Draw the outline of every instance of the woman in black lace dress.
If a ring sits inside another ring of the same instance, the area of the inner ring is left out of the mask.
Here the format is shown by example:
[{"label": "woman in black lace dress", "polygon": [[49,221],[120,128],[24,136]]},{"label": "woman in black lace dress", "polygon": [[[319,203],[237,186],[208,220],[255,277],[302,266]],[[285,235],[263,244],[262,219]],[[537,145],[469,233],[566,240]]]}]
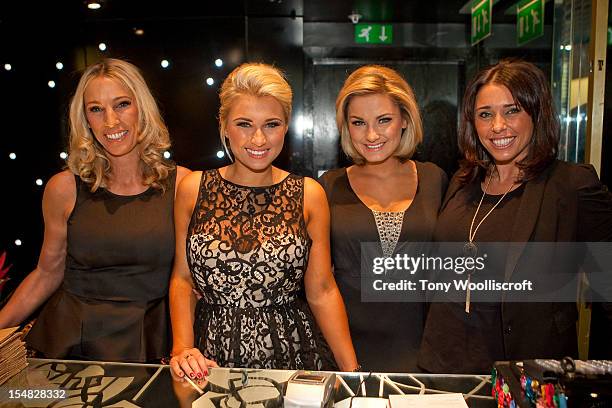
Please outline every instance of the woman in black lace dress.
[{"label": "woman in black lace dress", "polygon": [[[222,168],[195,173],[179,186],[175,211],[177,252],[170,293],[174,345],[171,364],[175,374],[200,379],[207,374],[208,357],[223,366],[238,367],[299,369],[318,369],[333,368],[326,340],[340,369],[347,371],[355,369],[357,364],[349,333],[345,309],[331,271],[329,244],[329,215],[324,191],[313,179],[293,175],[271,165],[281,151],[290,116],[292,93],[288,83],[277,69],[265,64],[244,64],[234,70],[224,82],[220,93],[221,105],[219,114],[221,141],[233,158],[233,164]],[[197,302],[192,293],[194,287],[203,295]],[[299,298],[305,288],[307,303]]]}]

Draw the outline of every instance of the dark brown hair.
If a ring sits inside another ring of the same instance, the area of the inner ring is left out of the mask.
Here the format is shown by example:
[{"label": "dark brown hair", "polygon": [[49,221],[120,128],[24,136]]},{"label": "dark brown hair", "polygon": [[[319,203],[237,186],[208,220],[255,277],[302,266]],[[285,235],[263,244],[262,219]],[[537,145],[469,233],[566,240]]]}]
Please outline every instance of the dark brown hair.
[{"label": "dark brown hair", "polygon": [[460,164],[459,177],[463,183],[467,183],[485,174],[491,162],[492,158],[480,142],[475,127],[475,103],[477,94],[483,86],[491,83],[505,86],[513,96],[514,102],[531,117],[533,124],[533,134],[528,149],[527,156],[516,165],[520,170],[520,181],[527,181],[532,179],[542,172],[557,156],[559,140],[559,123],[556,115],[548,82],[543,72],[533,64],[525,61],[513,59],[507,59],[500,62],[479,72],[467,87],[464,95],[458,141],[459,148],[464,158]]}]

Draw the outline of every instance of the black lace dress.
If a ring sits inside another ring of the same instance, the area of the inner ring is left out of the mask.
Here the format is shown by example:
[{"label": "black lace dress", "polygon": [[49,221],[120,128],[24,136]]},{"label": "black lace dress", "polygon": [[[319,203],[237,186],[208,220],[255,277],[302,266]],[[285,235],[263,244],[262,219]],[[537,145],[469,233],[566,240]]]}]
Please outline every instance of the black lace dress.
[{"label": "black lace dress", "polygon": [[307,304],[303,299],[303,279],[307,266],[311,241],[307,233],[303,215],[304,178],[290,175],[278,184],[265,187],[245,187],[230,182],[222,178],[218,170],[203,172],[197,201],[188,230],[187,243],[187,258],[194,282],[202,296],[196,308],[194,327],[196,345],[204,355],[217,361],[220,366],[287,369],[334,369],[328,348],[320,333]]}]

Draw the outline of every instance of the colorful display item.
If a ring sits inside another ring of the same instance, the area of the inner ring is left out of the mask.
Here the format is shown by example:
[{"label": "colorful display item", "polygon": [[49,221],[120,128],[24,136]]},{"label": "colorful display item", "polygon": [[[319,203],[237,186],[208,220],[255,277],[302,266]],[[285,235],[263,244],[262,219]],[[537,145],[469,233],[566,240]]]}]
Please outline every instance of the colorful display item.
[{"label": "colorful display item", "polygon": [[597,360],[579,361],[567,357],[559,361],[555,360],[528,360],[521,362],[496,362],[491,374],[492,394],[499,408],[560,408],[612,406],[612,360]]}]

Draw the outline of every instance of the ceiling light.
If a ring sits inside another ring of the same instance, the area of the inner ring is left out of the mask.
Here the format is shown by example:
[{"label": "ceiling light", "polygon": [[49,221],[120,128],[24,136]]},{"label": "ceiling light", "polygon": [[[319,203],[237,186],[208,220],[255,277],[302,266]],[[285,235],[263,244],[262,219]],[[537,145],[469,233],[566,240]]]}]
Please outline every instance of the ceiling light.
[{"label": "ceiling light", "polygon": [[101,8],[102,6],[101,2],[99,1],[93,0],[90,0],[86,1],[87,8],[91,10],[96,10]]},{"label": "ceiling light", "polygon": [[140,36],[144,35],[144,30],[140,28],[134,28],[134,34]]},{"label": "ceiling light", "polygon": [[210,86],[212,86],[214,83],[214,79],[212,77],[208,77],[206,80],[206,83]]},{"label": "ceiling light", "polygon": [[51,88],[55,88],[56,84],[55,81],[51,80],[49,81],[48,82],[48,87]]},{"label": "ceiling light", "polygon": [[221,67],[223,64],[223,60],[219,58],[217,58],[214,63],[215,63],[216,68],[217,67]]},{"label": "ceiling light", "polygon": [[6,71],[10,71],[12,68],[11,64],[6,63],[5,65],[4,63],[4,68]]},{"label": "ceiling light", "polygon": [[100,51],[104,51],[108,48],[107,47],[105,43],[100,43],[99,42],[98,47]]},{"label": "ceiling light", "polygon": [[56,64],[56,68],[59,70],[62,70],[64,66],[62,62],[58,61]]}]

